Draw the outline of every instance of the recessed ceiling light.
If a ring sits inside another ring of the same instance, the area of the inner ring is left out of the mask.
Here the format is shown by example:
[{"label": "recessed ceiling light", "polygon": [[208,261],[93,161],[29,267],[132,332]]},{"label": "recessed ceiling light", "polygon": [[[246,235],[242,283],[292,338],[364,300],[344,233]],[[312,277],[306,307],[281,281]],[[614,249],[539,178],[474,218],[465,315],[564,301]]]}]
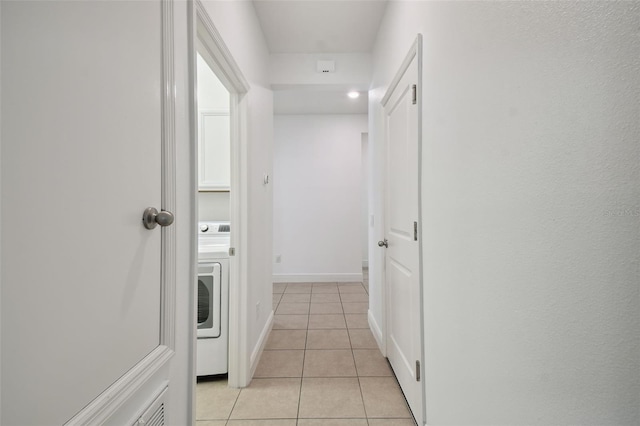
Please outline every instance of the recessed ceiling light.
[{"label": "recessed ceiling light", "polygon": [[355,91],[352,91],[347,94],[349,98],[354,99],[358,98],[360,96],[359,92]]}]

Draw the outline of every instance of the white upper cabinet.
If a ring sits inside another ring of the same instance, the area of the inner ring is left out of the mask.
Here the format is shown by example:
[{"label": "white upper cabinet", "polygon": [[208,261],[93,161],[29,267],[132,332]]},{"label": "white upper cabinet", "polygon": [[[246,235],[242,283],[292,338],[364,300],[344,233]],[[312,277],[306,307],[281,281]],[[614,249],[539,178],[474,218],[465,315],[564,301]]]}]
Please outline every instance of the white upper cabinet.
[{"label": "white upper cabinet", "polygon": [[228,91],[215,75],[205,58],[209,55],[198,53],[197,59],[198,119],[198,178],[200,191],[230,191],[230,116],[229,112],[230,98]]},{"label": "white upper cabinet", "polygon": [[204,191],[228,191],[230,188],[230,130],[229,111],[199,109],[199,190]]}]

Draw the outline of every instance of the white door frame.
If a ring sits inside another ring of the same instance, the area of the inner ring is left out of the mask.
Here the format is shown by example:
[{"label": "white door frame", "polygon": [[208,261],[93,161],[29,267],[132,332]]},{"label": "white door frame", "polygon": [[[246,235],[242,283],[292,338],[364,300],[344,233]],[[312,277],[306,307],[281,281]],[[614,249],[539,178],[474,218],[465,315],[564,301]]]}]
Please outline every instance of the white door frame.
[{"label": "white door frame", "polygon": [[[229,362],[228,383],[229,387],[245,387],[250,381],[250,362],[247,348],[248,327],[247,255],[246,257],[248,220],[247,211],[248,184],[247,173],[247,93],[250,87],[215,26],[201,1],[190,2],[189,19],[189,55],[190,85],[191,171],[197,170],[197,91],[195,74],[196,66],[196,50],[199,40],[214,61],[212,70],[230,93],[231,137],[231,168],[230,221],[232,226],[231,247],[235,247],[235,256],[230,256],[229,322]],[[194,228],[193,233],[192,280],[190,288],[190,295],[194,307],[197,299],[197,242]],[[191,204],[194,224],[198,222],[197,196],[198,192],[197,174],[193,172],[191,178]],[[192,389],[195,393],[195,375],[196,334],[194,332],[191,344],[192,361],[191,376],[194,382]],[[192,315],[192,330],[196,329],[196,315]]]},{"label": "white door frame", "polygon": [[[422,104],[422,58],[423,54],[422,41],[422,34],[418,34],[396,74],[387,89],[381,101],[381,105],[384,109],[392,95],[412,61],[416,58],[418,67],[417,96],[418,118],[418,216],[419,273],[420,291],[420,333],[421,337],[420,346],[420,367],[422,402],[423,419],[416,419],[419,423],[426,424],[426,395],[424,375],[425,367],[424,328],[424,304],[423,271],[423,252],[422,214]],[[385,357],[388,346],[387,341],[389,337],[388,317],[389,301],[389,290],[386,280],[386,253],[383,259],[383,272],[380,278],[382,289],[382,307],[383,349]],[[386,175],[389,171],[384,163],[383,169],[385,175],[384,179],[383,206],[385,206],[388,198],[386,184],[387,180]],[[384,145],[385,153],[389,142],[387,136],[386,125],[383,119],[382,125],[384,137]],[[386,206],[383,212],[382,230],[386,231],[385,220]]]}]

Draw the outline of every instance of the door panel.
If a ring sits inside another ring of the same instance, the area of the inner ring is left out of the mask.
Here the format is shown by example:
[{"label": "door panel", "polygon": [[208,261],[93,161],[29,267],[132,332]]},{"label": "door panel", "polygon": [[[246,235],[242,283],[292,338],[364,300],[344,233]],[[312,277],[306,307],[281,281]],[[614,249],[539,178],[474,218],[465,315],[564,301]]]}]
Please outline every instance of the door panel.
[{"label": "door panel", "polygon": [[410,104],[410,94],[404,86],[403,92],[398,94],[397,104],[393,106],[387,114],[388,135],[392,138],[392,145],[388,147],[388,169],[393,172],[388,178],[389,224],[389,231],[408,238],[409,234],[409,224],[412,220],[412,212],[407,207],[411,201],[411,197],[416,195],[409,192],[414,185],[409,180],[408,151],[408,131],[407,127],[411,109],[407,102]]},{"label": "door panel", "polygon": [[3,349],[2,368],[2,424],[63,424],[155,349],[160,344],[161,270],[161,228],[150,231],[140,225],[144,207],[161,207],[162,75],[161,1],[23,2],[2,1],[2,252],[3,256],[2,339]]},{"label": "door panel", "polygon": [[199,177],[200,175],[199,188],[202,190],[230,190],[230,118],[229,111],[212,111],[200,110],[199,118],[200,122],[199,142],[199,154],[200,164]]},{"label": "door panel", "polygon": [[387,355],[414,415],[417,420],[422,419],[421,388],[416,376],[416,361],[421,359],[420,312],[419,245],[414,236],[414,222],[418,222],[418,107],[413,102],[412,86],[417,83],[417,62],[415,57],[390,96],[385,107],[385,114],[387,134],[387,194],[385,204],[386,237],[388,241],[386,252],[387,324]]}]

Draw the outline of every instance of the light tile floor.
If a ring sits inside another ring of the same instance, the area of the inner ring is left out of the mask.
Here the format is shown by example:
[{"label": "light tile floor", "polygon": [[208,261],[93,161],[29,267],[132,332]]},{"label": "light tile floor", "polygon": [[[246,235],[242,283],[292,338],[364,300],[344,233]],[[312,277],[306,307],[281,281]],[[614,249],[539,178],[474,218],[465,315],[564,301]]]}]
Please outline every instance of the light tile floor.
[{"label": "light tile floor", "polygon": [[274,325],[251,385],[243,390],[226,387],[226,380],[200,382],[197,386],[197,426],[413,426],[414,424],[401,391],[386,360],[380,353],[367,321],[368,295],[367,275],[363,283],[275,283],[273,300],[275,314]]}]

